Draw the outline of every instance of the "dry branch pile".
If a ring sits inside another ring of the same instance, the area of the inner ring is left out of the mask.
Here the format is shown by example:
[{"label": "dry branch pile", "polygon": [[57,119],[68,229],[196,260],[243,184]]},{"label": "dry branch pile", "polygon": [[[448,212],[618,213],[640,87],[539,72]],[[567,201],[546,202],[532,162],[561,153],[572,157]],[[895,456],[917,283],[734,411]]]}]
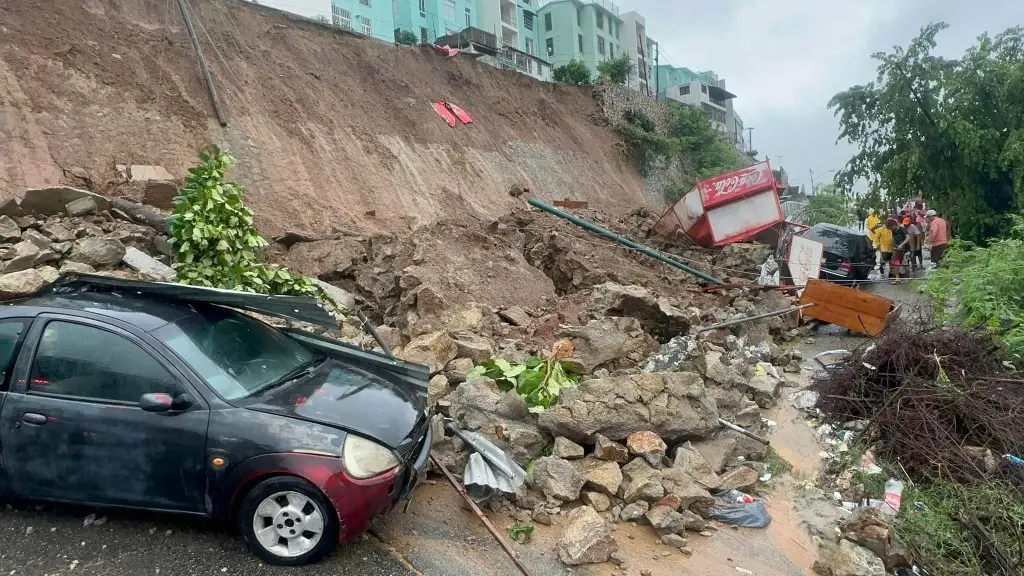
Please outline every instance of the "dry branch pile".
[{"label": "dry branch pile", "polygon": [[819,393],[818,407],[833,423],[867,419],[866,439],[874,443],[875,454],[884,460],[901,463],[912,476],[922,474],[944,480],[966,481],[990,478],[1000,469],[1000,457],[1006,453],[1020,455],[1024,449],[1024,377],[1004,364],[1002,351],[986,332],[944,328],[921,330],[905,324],[890,329],[871,346],[856,351],[851,362],[818,379],[813,386]]}]

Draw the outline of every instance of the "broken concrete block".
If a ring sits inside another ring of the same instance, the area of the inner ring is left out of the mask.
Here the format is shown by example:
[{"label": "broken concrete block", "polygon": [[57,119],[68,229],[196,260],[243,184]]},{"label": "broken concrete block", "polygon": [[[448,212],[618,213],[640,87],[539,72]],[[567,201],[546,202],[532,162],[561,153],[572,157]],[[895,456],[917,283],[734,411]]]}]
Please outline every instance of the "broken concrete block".
[{"label": "broken concrete block", "polygon": [[93,213],[97,211],[97,205],[94,199],[90,197],[84,197],[71,201],[65,205],[65,209],[68,215],[72,217],[81,216]]},{"label": "broken concrete block", "polygon": [[176,271],[170,267],[134,247],[128,247],[122,259],[125,265],[132,269],[145,274],[157,280],[168,282],[176,280]]}]

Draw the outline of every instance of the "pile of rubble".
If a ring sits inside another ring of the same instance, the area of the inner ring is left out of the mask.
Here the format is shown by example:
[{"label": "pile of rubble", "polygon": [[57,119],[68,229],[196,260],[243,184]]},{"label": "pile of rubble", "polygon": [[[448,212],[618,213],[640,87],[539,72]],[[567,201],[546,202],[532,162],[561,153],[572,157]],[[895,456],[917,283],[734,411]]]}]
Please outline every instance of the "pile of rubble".
[{"label": "pile of rubble", "polygon": [[167,237],[145,224],[136,223],[126,212],[117,208],[105,197],[74,188],[57,187],[27,190],[21,201],[11,200],[0,206],[0,298],[9,299],[32,294],[64,273],[96,273],[128,278],[159,280],[174,280],[174,271],[166,264],[171,253]]}]

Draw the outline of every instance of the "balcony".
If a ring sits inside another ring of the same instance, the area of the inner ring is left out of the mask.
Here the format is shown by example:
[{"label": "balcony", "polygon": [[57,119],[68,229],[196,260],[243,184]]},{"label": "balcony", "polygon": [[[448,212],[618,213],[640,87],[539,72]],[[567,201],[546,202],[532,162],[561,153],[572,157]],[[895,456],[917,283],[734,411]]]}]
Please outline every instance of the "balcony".
[{"label": "balcony", "polygon": [[517,22],[516,21],[516,17],[514,13],[510,14],[508,13],[502,12],[501,16],[501,20],[503,25],[511,27],[518,30]]}]

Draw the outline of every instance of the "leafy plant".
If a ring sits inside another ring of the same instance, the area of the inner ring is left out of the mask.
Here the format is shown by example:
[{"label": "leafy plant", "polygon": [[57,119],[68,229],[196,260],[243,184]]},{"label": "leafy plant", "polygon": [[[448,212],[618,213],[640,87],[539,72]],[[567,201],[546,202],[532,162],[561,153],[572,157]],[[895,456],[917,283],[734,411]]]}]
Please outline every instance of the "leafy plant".
[{"label": "leafy plant", "polygon": [[604,77],[617,84],[625,85],[636,70],[636,66],[630,59],[628,54],[623,53],[620,57],[603,61],[597,65],[597,70],[599,77]]},{"label": "leafy plant", "polygon": [[1009,238],[994,241],[984,248],[954,238],[943,257],[942,266],[932,271],[922,285],[924,292],[932,297],[935,309],[942,319],[959,325],[988,327],[998,334],[1008,351],[1018,356],[1024,355],[1024,263],[1024,216],[1011,216],[1012,227]]},{"label": "leafy plant", "polygon": [[841,192],[836,184],[830,183],[818,188],[815,194],[808,197],[806,208],[801,213],[801,223],[811,226],[821,223],[828,223],[840,226],[852,226],[856,223],[856,219],[850,208],[849,196]]},{"label": "leafy plant", "polygon": [[509,528],[509,536],[515,541],[522,544],[527,542],[536,528],[532,525],[527,523],[516,521],[514,525]]},{"label": "leafy plant", "polygon": [[395,29],[395,43],[414,46],[419,44],[419,39],[416,34],[410,31],[401,29]]},{"label": "leafy plant", "polygon": [[836,94],[828,104],[840,120],[841,136],[859,149],[838,177],[848,187],[858,180],[867,180],[871,191],[885,190],[889,199],[896,201],[920,196],[956,224],[960,235],[978,244],[1009,234],[1008,215],[1020,210],[1024,196],[1024,101],[1019,97],[1024,83],[1024,28],[1014,27],[994,37],[984,34],[959,58],[948,59],[933,54],[939,33],[949,25],[934,22],[922,28],[921,33],[906,46],[872,56],[878,63],[876,80]]},{"label": "leafy plant", "polygon": [[562,388],[575,387],[579,381],[579,375],[575,371],[571,363],[564,361],[572,355],[572,344],[565,340],[557,342],[546,358],[532,357],[521,363],[512,363],[500,358],[494,358],[485,361],[471,369],[466,377],[471,379],[485,377],[495,381],[501,391],[516,390],[533,413],[541,412],[556,403]]},{"label": "leafy plant", "polygon": [[593,84],[592,74],[588,66],[581,60],[572,59],[567,64],[554,68],[553,73],[554,82],[582,85],[589,85]]},{"label": "leafy plant", "polygon": [[215,145],[199,155],[200,163],[191,168],[179,195],[174,199],[174,212],[170,219],[170,238],[175,258],[174,266],[180,283],[268,294],[281,294],[323,298],[330,302],[315,283],[308,278],[293,274],[283,267],[265,265],[258,260],[258,251],[268,244],[255,229],[251,210],[243,202],[244,187],[225,179],[226,172],[235,161]]}]

